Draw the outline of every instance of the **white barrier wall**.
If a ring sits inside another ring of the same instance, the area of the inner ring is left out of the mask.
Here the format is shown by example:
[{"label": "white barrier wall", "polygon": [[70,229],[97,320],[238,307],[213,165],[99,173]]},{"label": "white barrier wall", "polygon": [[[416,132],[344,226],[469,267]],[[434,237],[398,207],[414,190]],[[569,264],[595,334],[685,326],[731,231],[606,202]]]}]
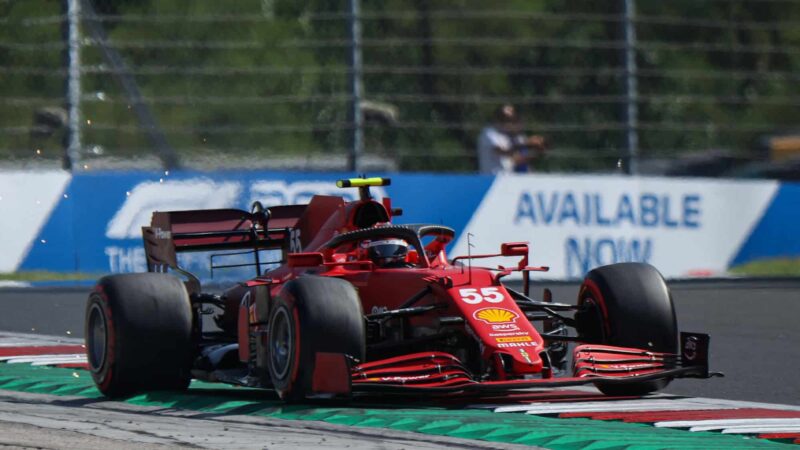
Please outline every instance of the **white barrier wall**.
[{"label": "white barrier wall", "polygon": [[15,172],[0,172],[0,244],[0,273],[15,271],[29,250],[49,216],[63,196],[70,177],[68,173],[59,171],[35,172],[13,171]]},{"label": "white barrier wall", "polygon": [[755,182],[604,176],[509,175],[497,177],[456,244],[453,254],[466,254],[468,232],[474,253],[494,253],[502,242],[511,240],[530,241],[533,252],[532,265],[550,265],[550,272],[540,277],[561,279],[580,277],[593,267],[618,262],[638,261],[653,264],[667,277],[725,274],[730,262],[768,206],[778,187],[778,182],[761,181]]}]

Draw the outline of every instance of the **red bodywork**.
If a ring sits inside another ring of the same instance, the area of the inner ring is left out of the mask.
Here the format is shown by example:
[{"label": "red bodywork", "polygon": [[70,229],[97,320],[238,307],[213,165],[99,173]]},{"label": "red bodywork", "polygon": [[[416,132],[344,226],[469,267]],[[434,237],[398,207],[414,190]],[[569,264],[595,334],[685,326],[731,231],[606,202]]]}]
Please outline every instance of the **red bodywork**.
[{"label": "red bodywork", "polygon": [[[347,203],[341,197],[315,196],[308,205],[269,207],[269,216],[232,209],[154,213],[152,226],[143,229],[150,271],[179,270],[175,252],[251,248],[281,250],[286,263],[227,291],[224,300],[227,308],[217,323],[237,336],[239,360],[244,364],[255,361],[251,343],[265,333],[265,311],[271,298],[281,297],[285,282],[307,274],[343,278],[358,290],[366,320],[380,320],[380,313],[409,307],[430,309],[402,318],[404,329],[398,342],[423,342],[396,350],[381,350],[381,341],[367,342],[367,361],[352,361],[329,354],[318,353],[313,385],[322,393],[342,394],[344,390],[414,392],[421,390],[448,393],[474,390],[491,392],[534,386],[564,386],[589,383],[599,379],[649,379],[674,375],[686,369],[675,369],[674,357],[641,350],[592,345],[579,346],[573,353],[575,372],[572,377],[554,377],[546,352],[548,344],[500,280],[509,273],[547,270],[528,266],[528,247],[526,243],[506,243],[496,255],[471,255],[450,259],[445,248],[455,235],[451,229],[433,225],[404,227],[422,239],[412,240],[406,268],[379,268],[364,257],[357,238],[346,237],[366,230],[399,228],[392,225],[392,208],[389,198],[380,203],[369,198]],[[471,260],[492,256],[506,256],[510,267],[489,268],[474,266]],[[424,343],[427,336],[441,332],[446,323],[453,337]],[[199,293],[199,281],[190,276],[188,284],[191,294]]]}]

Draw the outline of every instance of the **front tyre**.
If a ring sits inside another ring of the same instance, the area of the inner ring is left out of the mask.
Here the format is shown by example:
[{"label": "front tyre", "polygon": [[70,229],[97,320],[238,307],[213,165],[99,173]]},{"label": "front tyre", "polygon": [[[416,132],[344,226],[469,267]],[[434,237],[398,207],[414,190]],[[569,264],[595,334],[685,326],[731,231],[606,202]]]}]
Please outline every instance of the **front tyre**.
[{"label": "front tyre", "polygon": [[313,393],[312,386],[316,354],[320,352],[343,354],[363,362],[365,353],[365,335],[363,314],[360,300],[353,286],[347,281],[335,278],[316,276],[305,276],[287,283],[275,301],[270,316],[267,355],[270,380],[281,398],[288,401],[301,401]]},{"label": "front tyre", "polygon": [[160,273],[137,273],[106,276],[100,280],[88,299],[85,316],[85,338],[88,364],[93,378],[101,393],[112,398],[123,397],[140,391],[170,389],[181,390],[187,388],[190,380],[190,368],[194,352],[191,336],[192,322],[192,313],[188,294],[182,282],[173,276]]},{"label": "front tyre", "polygon": [[[671,293],[662,276],[653,266],[642,263],[620,263],[596,268],[588,273],[580,289],[578,303],[579,311],[576,315],[579,334],[590,342],[617,346],[638,348],[658,352],[675,354],[678,350],[678,334],[675,313]],[[613,384],[595,383],[599,390],[608,395],[641,395],[662,389],[668,385],[670,379],[624,384]]]}]

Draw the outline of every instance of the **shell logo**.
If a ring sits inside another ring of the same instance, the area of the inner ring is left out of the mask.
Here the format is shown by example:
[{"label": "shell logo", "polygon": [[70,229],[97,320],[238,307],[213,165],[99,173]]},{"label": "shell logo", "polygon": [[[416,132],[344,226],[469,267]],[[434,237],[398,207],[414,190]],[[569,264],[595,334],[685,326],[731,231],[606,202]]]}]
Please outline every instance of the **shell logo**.
[{"label": "shell logo", "polygon": [[474,312],[473,317],[483,321],[488,324],[509,323],[515,322],[518,317],[518,314],[512,311],[502,308],[484,308]]}]

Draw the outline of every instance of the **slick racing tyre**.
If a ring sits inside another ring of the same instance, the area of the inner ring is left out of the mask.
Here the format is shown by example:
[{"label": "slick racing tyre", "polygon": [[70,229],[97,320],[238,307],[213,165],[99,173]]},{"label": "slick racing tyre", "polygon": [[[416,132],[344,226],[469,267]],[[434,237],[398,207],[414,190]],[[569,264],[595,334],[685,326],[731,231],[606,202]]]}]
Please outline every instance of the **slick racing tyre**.
[{"label": "slick racing tyre", "polygon": [[[588,342],[618,346],[630,347],[675,354],[678,348],[678,336],[675,313],[671,293],[660,273],[651,265],[640,263],[621,263],[596,268],[588,273],[579,291],[578,310],[575,317],[579,334]],[[595,385],[604,393],[610,395],[641,395],[662,389],[669,383],[670,378],[636,383],[612,384],[599,382]]]},{"label": "slick racing tyre", "polygon": [[194,352],[191,336],[192,326],[192,313],[188,294],[182,282],[173,276],[161,273],[139,273],[106,276],[100,280],[88,299],[85,315],[85,338],[88,362],[92,376],[101,393],[111,398],[122,397],[141,391],[156,390],[182,390],[188,387],[190,379],[190,367]]},{"label": "slick racing tyre", "polygon": [[269,376],[272,384],[281,398],[288,401],[301,401],[312,393],[312,380],[317,352],[341,353],[361,361],[365,358],[365,328],[361,302],[354,288],[349,282],[335,278],[315,276],[304,276],[287,283],[276,300],[270,314],[267,355]]}]

